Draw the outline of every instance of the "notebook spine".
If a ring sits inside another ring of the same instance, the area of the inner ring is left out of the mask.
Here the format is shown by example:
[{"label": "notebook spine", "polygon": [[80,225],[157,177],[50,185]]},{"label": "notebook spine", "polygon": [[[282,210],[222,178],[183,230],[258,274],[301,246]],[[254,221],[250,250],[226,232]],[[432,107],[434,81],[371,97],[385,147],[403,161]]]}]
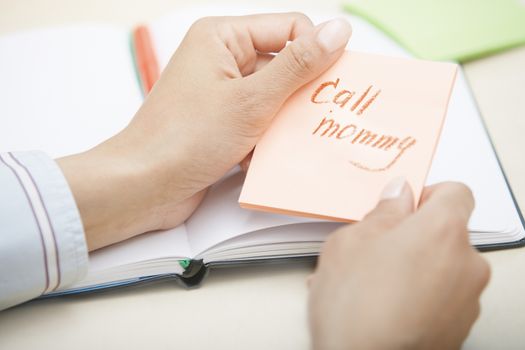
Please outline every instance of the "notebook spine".
[{"label": "notebook spine", "polygon": [[182,275],[179,276],[179,280],[185,287],[190,288],[194,288],[199,286],[208,273],[208,267],[204,264],[203,260],[191,260],[190,263]]}]

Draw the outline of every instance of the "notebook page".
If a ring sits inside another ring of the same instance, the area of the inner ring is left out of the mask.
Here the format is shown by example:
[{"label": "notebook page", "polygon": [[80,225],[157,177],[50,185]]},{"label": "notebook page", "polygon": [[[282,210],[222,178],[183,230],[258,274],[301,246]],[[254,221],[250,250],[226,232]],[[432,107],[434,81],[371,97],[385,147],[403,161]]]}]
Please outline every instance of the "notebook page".
[{"label": "notebook page", "polygon": [[88,271],[85,277],[74,284],[60,290],[57,292],[75,290],[100,285],[104,285],[118,281],[132,280],[146,276],[165,274],[182,274],[184,269],[177,260],[190,258],[189,248],[185,224],[173,229],[149,233],[137,236],[127,240],[98,250],[90,253]]},{"label": "notebook page", "polygon": [[0,150],[42,150],[54,157],[85,151],[115,134],[127,125],[142,102],[142,96],[137,83],[130,51],[128,29],[98,25],[81,25],[73,27],[52,28],[16,33],[0,38],[0,117],[7,122],[0,129]]},{"label": "notebook page", "polygon": [[[174,258],[185,259],[191,256],[187,239],[187,235],[185,225],[180,226],[170,230],[153,232],[137,236],[122,242],[98,250],[90,254],[89,269],[90,274],[96,272],[131,264],[138,262],[143,262],[166,258]],[[178,247],[175,254],[173,247]]]},{"label": "notebook page", "polygon": [[513,201],[487,134],[485,130],[474,100],[471,94],[464,75],[460,73],[456,82],[449,106],[448,116],[445,122],[440,143],[437,149],[427,182],[431,183],[454,180],[466,183],[472,190],[477,203],[469,225],[470,231],[506,231],[519,229],[523,230],[517,209]]},{"label": "notebook page", "polygon": [[209,248],[219,243],[244,234],[270,227],[275,227],[307,222],[314,222],[319,220],[257,212],[239,208],[238,200],[245,174],[237,169],[212,187],[199,207],[186,223],[189,244],[193,255],[197,256]]},{"label": "notebook page", "polygon": [[[440,181],[462,181],[471,187],[478,203],[469,225],[471,231],[480,231],[505,233],[514,232],[512,239],[523,235],[523,230],[515,207],[482,124],[464,77],[460,73],[453,95],[442,137],[427,182],[431,184]],[[209,195],[191,219],[187,222],[190,242],[194,255],[204,250],[241,234],[266,227],[278,226],[293,222],[310,222],[311,219],[300,218],[286,219],[282,216],[255,212],[246,213],[237,206],[235,185],[239,190],[243,179],[229,180],[229,195],[221,198]],[[158,57],[161,67],[166,64],[190,25],[198,18],[209,15],[239,15],[251,13],[269,12],[273,10],[234,7],[228,8],[205,7],[186,10],[165,17],[151,24],[152,35],[158,51]],[[347,49],[403,57],[411,57],[407,52],[377,29],[358,17],[341,14],[321,15],[310,15],[315,24],[337,16],[347,18],[353,25],[353,35]],[[464,135],[457,130],[470,130],[469,137],[473,141],[466,147],[457,147],[465,143]],[[476,235],[475,244],[484,243]],[[496,209],[494,203],[503,203]],[[275,8],[273,11],[284,11]],[[451,167],[451,162],[457,165]],[[217,216],[212,213],[222,213]],[[478,156],[472,157],[473,152]]]},{"label": "notebook page", "polygon": [[[316,222],[318,223],[302,223],[276,227],[272,227],[238,236],[217,245],[205,251],[198,257],[203,258],[205,263],[236,259],[238,255],[247,252],[251,253],[244,258],[251,259],[264,256],[267,257],[279,257],[283,255],[290,256],[300,256],[318,254],[321,246],[326,240],[330,234],[340,227],[341,223]],[[306,247],[308,251],[303,251]],[[286,235],[282,234],[286,231]]]}]

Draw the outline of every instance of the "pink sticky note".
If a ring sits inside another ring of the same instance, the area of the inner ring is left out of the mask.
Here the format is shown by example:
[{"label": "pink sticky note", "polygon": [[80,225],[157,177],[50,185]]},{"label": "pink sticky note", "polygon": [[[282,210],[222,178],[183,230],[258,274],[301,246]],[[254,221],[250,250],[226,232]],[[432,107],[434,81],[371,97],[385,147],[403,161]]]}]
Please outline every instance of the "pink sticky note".
[{"label": "pink sticky note", "polygon": [[457,69],[456,64],[397,58],[354,52],[345,52],[341,59],[319,77],[299,90],[285,103],[272,124],[257,144],[239,201],[242,207],[280,213],[346,221],[360,221],[376,204],[385,185],[394,178],[402,176],[407,179],[414,192],[416,202],[420,197],[442,127]]}]

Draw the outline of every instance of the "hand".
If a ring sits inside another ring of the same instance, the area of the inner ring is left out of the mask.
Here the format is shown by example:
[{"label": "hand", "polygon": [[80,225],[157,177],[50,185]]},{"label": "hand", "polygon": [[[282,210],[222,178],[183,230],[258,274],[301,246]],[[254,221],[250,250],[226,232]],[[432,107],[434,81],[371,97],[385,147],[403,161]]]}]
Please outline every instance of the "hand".
[{"label": "hand", "polygon": [[289,13],[238,17],[206,18],[197,21],[191,28],[146,100],[128,127],[119,134],[88,152],[58,160],[75,196],[85,228],[88,245],[91,250],[149,231],[173,227],[183,222],[195,209],[203,197],[205,190],[249,154],[285,100],[300,87],[318,76],[338,59],[344,50],[351,33],[350,25],[342,20],[335,20],[314,27],[309,19],[302,14]]},{"label": "hand", "polygon": [[384,192],[384,198],[378,205],[362,222],[344,227],[334,233],[325,244],[315,273],[310,280],[310,325],[315,349],[459,349],[479,313],[479,296],[488,282],[490,273],[488,264],[469,243],[467,225],[473,206],[473,197],[465,186],[454,183],[444,183],[427,188],[423,194],[419,210],[412,212],[412,194],[408,184],[393,181]]}]

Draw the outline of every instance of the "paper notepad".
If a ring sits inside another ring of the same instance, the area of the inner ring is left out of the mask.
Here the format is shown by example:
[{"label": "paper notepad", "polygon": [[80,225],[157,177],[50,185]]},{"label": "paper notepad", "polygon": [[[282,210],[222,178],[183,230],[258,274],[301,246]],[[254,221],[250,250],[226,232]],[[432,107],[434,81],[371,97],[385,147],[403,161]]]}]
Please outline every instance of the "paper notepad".
[{"label": "paper notepad", "polygon": [[465,61],[476,58],[525,43],[525,0],[437,0],[346,0],[345,8],[349,11],[365,18],[387,33],[417,56],[428,59]]},{"label": "paper notepad", "polygon": [[376,204],[384,186],[395,177],[405,177],[412,187],[417,202],[423,187],[444,120],[457,68],[455,64],[424,61],[353,52],[346,52],[339,61],[320,77],[302,88],[287,101],[257,146],[239,200],[242,207],[274,212],[345,221],[361,220]]}]

